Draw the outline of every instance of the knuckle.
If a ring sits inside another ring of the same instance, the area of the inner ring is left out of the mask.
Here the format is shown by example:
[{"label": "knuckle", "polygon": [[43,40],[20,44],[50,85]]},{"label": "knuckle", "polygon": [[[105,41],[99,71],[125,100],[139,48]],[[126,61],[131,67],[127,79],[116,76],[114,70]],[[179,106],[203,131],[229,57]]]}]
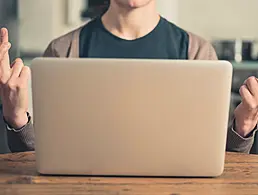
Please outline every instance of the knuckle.
[{"label": "knuckle", "polygon": [[0,47],[0,58],[2,59],[3,58],[5,54],[8,50],[10,47],[10,43],[9,42],[7,43],[1,44]]},{"label": "knuckle", "polygon": [[22,59],[20,58],[16,58],[15,60],[15,64],[16,63],[20,64],[23,63]]},{"label": "knuckle", "polygon": [[28,79],[30,76],[31,71],[29,67],[25,66],[22,68],[22,79]]},{"label": "knuckle", "polygon": [[256,78],[253,76],[252,76],[247,79],[247,83],[250,84],[254,83],[255,80],[256,82]]},{"label": "knuckle", "polygon": [[27,66],[24,66],[22,69],[22,71],[29,72],[30,70],[31,69]]},{"label": "knuckle", "polygon": [[6,83],[6,79],[2,76],[0,79],[0,83],[1,85],[5,85]]},{"label": "knuckle", "polygon": [[6,87],[11,90],[15,90],[17,87],[16,81],[15,83],[13,80],[11,80],[7,82]]},{"label": "knuckle", "polygon": [[18,60],[17,58],[14,62],[13,68],[16,68],[23,65],[22,60],[18,58]]},{"label": "knuckle", "polygon": [[250,84],[251,80],[252,80],[250,76],[246,81],[246,83]]},{"label": "knuckle", "polygon": [[0,64],[3,62],[4,58],[4,52],[0,51]]},{"label": "knuckle", "polygon": [[18,66],[22,66],[23,64],[23,63],[22,59],[18,58],[16,59],[15,59],[13,63],[15,67],[16,66],[17,67]]},{"label": "knuckle", "polygon": [[241,93],[245,90],[245,85],[242,85],[239,90],[240,94]]},{"label": "knuckle", "polygon": [[250,79],[255,81],[256,79],[256,77],[255,76],[251,76]]},{"label": "knuckle", "polygon": [[249,104],[249,108],[252,110],[256,110],[258,107],[257,103],[255,102],[253,102]]}]

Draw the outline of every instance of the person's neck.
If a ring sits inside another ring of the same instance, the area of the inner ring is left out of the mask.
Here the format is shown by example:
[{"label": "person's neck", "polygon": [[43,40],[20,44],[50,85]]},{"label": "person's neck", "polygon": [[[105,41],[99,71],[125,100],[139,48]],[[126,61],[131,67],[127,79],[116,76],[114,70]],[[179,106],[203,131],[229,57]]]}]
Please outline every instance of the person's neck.
[{"label": "person's neck", "polygon": [[146,35],[152,31],[158,25],[160,18],[160,17],[156,9],[155,1],[154,1],[152,2],[151,2],[147,5],[143,7],[139,8],[135,8],[129,9],[119,7],[119,5],[115,4],[111,4],[108,10],[102,17],[102,22],[105,28],[111,33],[123,39],[130,40],[132,40],[140,38]]}]

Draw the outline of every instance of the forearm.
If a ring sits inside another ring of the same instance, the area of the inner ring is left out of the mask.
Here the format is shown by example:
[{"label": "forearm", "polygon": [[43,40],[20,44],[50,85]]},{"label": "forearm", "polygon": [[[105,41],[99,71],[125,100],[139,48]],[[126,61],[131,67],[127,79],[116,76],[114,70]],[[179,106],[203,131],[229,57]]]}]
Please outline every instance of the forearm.
[{"label": "forearm", "polygon": [[251,153],[250,152],[250,151],[253,145],[254,141],[254,137],[255,133],[257,130],[257,128],[246,138],[243,137],[236,132],[234,128],[234,120],[229,126],[228,130],[227,141],[226,150],[230,152]]},{"label": "forearm", "polygon": [[29,120],[29,121],[22,129],[18,130],[11,129],[8,125],[6,125],[7,135],[8,145],[11,152],[20,152],[31,151],[35,150],[35,141],[34,130],[33,125],[31,120]]}]

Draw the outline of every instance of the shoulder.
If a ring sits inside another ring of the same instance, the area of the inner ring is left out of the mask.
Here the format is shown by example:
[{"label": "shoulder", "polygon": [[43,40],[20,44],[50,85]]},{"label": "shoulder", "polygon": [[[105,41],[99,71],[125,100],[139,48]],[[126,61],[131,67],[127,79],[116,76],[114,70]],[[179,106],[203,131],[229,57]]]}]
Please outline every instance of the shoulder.
[{"label": "shoulder", "polygon": [[82,28],[82,27],[79,28],[74,30],[53,40],[50,42],[43,55],[43,57],[68,57],[69,55],[69,51],[72,45],[72,43],[75,38],[77,34],[79,34]]},{"label": "shoulder", "polygon": [[187,32],[189,37],[189,41],[188,56],[190,60],[195,60],[193,59],[200,60],[218,60],[217,55],[211,43],[203,38],[193,33],[189,32]]},{"label": "shoulder", "polygon": [[69,57],[70,53],[72,48],[74,48],[78,47],[79,43],[79,38],[81,31],[87,29],[86,27],[91,25],[92,21],[90,20],[84,24],[84,25],[57,38],[51,41],[48,46],[43,55],[45,57]]}]

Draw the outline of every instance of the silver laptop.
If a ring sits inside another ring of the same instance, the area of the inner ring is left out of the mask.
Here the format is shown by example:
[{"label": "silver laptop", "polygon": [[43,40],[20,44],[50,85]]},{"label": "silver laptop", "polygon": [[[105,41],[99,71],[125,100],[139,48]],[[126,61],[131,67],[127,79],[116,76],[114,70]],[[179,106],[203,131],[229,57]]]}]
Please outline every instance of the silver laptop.
[{"label": "silver laptop", "polygon": [[38,172],[43,174],[66,175],[123,176],[214,177],[221,175],[224,169],[224,161],[229,111],[232,74],[232,66],[229,62],[221,61],[204,61],[109,59],[85,59],[37,58],[32,63],[32,80],[33,116],[36,138],[36,159]]}]

